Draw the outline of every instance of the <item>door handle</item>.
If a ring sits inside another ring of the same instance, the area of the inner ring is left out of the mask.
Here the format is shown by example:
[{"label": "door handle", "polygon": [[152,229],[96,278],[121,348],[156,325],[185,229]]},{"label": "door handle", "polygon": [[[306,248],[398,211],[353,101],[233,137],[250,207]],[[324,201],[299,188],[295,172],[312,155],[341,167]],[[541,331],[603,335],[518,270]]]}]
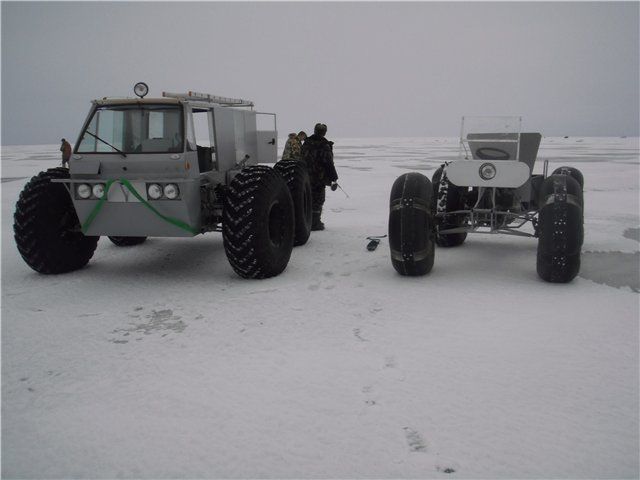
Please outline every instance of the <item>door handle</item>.
[{"label": "door handle", "polygon": [[269,142],[268,143],[268,144],[273,145],[275,145],[275,138],[271,138],[273,139]]}]

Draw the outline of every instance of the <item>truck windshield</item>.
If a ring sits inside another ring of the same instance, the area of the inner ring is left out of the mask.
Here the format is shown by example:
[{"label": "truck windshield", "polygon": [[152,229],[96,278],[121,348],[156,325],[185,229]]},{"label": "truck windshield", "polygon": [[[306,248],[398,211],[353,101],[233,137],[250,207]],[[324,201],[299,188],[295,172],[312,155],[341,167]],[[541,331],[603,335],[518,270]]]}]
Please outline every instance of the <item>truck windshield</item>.
[{"label": "truck windshield", "polygon": [[144,153],[167,153],[183,151],[183,115],[181,106],[165,105],[135,104],[137,105],[116,105],[102,106],[97,108],[83,133],[76,153],[118,153],[123,152],[127,154]]}]

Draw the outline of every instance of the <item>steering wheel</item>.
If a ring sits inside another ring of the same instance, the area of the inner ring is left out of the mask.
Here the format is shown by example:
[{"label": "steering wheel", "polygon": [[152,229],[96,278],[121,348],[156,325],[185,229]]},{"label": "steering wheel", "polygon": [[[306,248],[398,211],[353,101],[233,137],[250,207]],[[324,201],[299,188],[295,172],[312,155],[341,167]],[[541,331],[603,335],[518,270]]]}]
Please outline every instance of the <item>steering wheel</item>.
[{"label": "steering wheel", "polygon": [[509,160],[510,154],[504,150],[498,148],[490,147],[484,147],[476,150],[476,155],[479,159],[486,160]]}]

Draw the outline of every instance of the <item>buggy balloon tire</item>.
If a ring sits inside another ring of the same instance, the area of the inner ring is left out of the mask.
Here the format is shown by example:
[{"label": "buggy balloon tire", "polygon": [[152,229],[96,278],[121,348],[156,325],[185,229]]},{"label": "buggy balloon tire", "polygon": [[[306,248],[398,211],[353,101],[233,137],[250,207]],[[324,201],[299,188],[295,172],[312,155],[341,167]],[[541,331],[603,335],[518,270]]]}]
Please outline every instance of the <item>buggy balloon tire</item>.
[{"label": "buggy balloon tire", "polygon": [[274,166],[274,170],[280,174],[284,179],[291,194],[294,206],[295,231],[294,240],[294,246],[304,245],[307,242],[311,232],[312,216],[312,195],[310,179],[306,166],[302,162],[295,160],[284,160],[277,162]]},{"label": "buggy balloon tire", "polygon": [[92,257],[96,249],[99,237],[95,236],[86,236],[81,232],[79,220],[76,213],[68,189],[61,183],[52,183],[51,179],[69,179],[69,169],[60,167],[47,170],[31,178],[20,194],[14,215],[14,236],[18,250],[25,262],[35,271],[45,274],[58,274],[73,271],[84,267]]},{"label": "buggy balloon tire", "polygon": [[147,238],[146,236],[140,237],[115,236],[114,236],[108,236],[109,240],[115,245],[119,247],[135,246],[141,244],[145,242]]},{"label": "buggy balloon tire", "polygon": [[531,188],[530,205],[532,209],[538,210],[540,205],[540,201],[544,199],[541,198],[541,191],[542,185],[545,179],[543,175],[539,174],[531,175],[530,182]]},{"label": "buggy balloon tire", "polygon": [[444,218],[439,218],[435,217],[438,210],[439,203],[446,212],[464,209],[463,188],[454,185],[449,181],[441,182],[443,167],[439,167],[432,177],[432,183],[434,192],[432,202],[432,208],[434,213],[435,227],[435,240],[437,245],[441,247],[454,247],[463,244],[467,237],[467,233],[463,232],[447,234],[440,234],[439,231],[447,229],[459,227],[464,224],[464,217],[461,215]]},{"label": "buggy balloon tire", "polygon": [[431,206],[433,190],[430,180],[422,174],[415,172],[411,172],[398,177],[392,187],[390,197],[390,210],[388,232],[392,263],[396,271],[402,275],[409,276],[418,276],[427,274],[433,268],[435,247],[433,217]]},{"label": "buggy balloon tire", "polygon": [[541,187],[541,208],[539,212],[538,228],[537,270],[539,277],[548,282],[557,283],[568,283],[578,274],[580,267],[580,255],[584,233],[583,227],[582,190],[577,180],[570,176],[563,174],[552,175],[545,179]]},{"label": "buggy balloon tire", "polygon": [[227,257],[234,271],[241,277],[261,279],[276,276],[286,268],[292,252],[294,237],[294,207],[290,192],[281,175],[268,166],[254,165],[245,168],[231,181],[225,196],[223,210],[223,242]]},{"label": "buggy balloon tire", "polygon": [[584,190],[584,179],[583,175],[580,170],[576,168],[567,166],[563,166],[554,170],[552,174],[554,175],[558,174],[567,175],[575,179],[579,183],[581,190]]}]

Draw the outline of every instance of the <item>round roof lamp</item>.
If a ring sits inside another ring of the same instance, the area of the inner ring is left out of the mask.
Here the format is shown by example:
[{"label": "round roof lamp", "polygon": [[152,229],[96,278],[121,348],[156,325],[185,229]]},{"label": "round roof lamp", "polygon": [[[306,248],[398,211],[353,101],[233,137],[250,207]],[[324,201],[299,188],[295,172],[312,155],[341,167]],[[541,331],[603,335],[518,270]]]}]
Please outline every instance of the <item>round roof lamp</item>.
[{"label": "round roof lamp", "polygon": [[134,88],[134,92],[138,97],[143,98],[148,94],[149,89],[146,83],[142,82],[139,82],[135,84]]}]

